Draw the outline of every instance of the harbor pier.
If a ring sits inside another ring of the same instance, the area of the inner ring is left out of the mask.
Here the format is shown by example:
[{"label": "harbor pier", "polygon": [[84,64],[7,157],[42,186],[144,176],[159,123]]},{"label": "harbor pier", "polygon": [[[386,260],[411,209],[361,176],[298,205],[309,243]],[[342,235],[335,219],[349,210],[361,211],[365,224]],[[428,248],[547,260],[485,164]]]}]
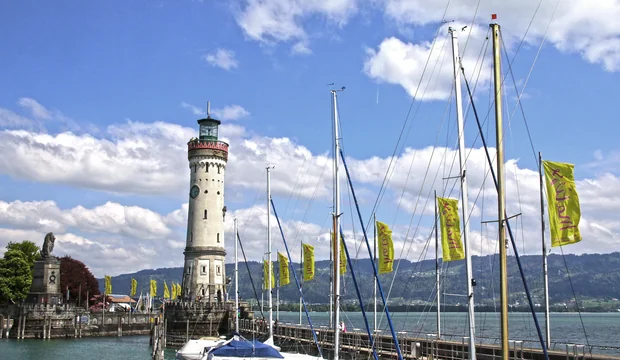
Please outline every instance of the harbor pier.
[{"label": "harbor pier", "polygon": [[[398,332],[398,339],[404,359],[439,359],[464,360],[468,359],[468,337],[463,337],[460,341],[436,339],[435,334],[429,334],[423,338],[415,337],[406,332]],[[307,325],[279,324],[273,328],[274,342],[283,349],[303,349],[306,353],[318,354],[311,330]],[[349,359],[372,359],[372,349],[367,333],[359,329],[340,333],[340,356]],[[548,351],[549,360],[620,360],[620,356],[593,353],[583,345],[571,344],[564,344],[556,349]],[[514,340],[510,342],[510,357],[514,360],[545,360],[542,349],[524,347],[524,341]],[[374,337],[375,346],[377,354],[381,359],[396,359],[397,355],[392,336],[378,333]],[[241,333],[248,338],[257,338],[262,339],[269,332],[265,321],[242,319],[239,324]],[[324,356],[328,356],[333,350],[334,333],[332,329],[325,327],[315,327],[315,332]],[[502,355],[501,347],[496,344],[476,343],[476,355],[479,360],[499,360]],[[615,350],[620,352],[620,347]]]},{"label": "harbor pier", "polygon": [[63,305],[41,304],[24,304],[4,309],[1,316],[3,337],[13,339],[44,339],[67,338],[77,338],[95,336],[118,336],[145,335],[149,334],[152,321],[160,314],[156,313],[108,312],[94,312],[78,307],[67,304]]}]

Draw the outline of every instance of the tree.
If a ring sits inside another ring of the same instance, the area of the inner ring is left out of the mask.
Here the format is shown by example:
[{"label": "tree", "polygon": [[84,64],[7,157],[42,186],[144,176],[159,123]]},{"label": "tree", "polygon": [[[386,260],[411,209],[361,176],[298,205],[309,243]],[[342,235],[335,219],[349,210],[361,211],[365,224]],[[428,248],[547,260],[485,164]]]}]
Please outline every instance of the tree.
[{"label": "tree", "polygon": [[[69,289],[70,301],[77,303],[80,296],[82,300],[82,304],[86,305],[85,300],[87,295],[91,296],[100,294],[98,283],[95,277],[84,263],[67,255],[60,258],[60,286],[64,296],[66,296],[66,290]],[[80,291],[80,285],[81,287],[81,294]]]},{"label": "tree", "polygon": [[16,248],[11,248],[6,251],[3,258],[0,261],[0,302],[7,302],[16,303],[26,298],[29,292],[32,282],[32,274],[28,256]]},{"label": "tree", "polygon": [[7,250],[18,250],[22,252],[25,258],[28,263],[31,270],[33,270],[34,262],[40,258],[40,249],[35,243],[25,240],[19,243],[9,242],[7,246],[6,245]]}]

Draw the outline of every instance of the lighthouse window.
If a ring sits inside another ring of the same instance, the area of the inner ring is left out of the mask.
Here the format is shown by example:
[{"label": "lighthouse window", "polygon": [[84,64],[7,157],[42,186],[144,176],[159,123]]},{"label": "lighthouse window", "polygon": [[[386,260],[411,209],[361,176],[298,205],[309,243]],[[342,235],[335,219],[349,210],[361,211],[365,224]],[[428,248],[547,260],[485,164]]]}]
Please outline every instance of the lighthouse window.
[{"label": "lighthouse window", "polygon": [[197,169],[197,164],[194,164],[194,173],[196,173]]},{"label": "lighthouse window", "polygon": [[190,242],[193,242],[193,232],[190,232]]},{"label": "lighthouse window", "polygon": [[202,296],[205,296],[205,289],[203,289],[205,288],[201,289],[201,292]]},{"label": "lighthouse window", "polygon": [[204,213],[204,219],[207,219],[207,211],[205,208]]},{"label": "lighthouse window", "polygon": [[220,235],[221,234],[217,233],[217,243],[220,243]]},{"label": "lighthouse window", "polygon": [[201,273],[202,274],[206,274],[206,266],[202,266]]},{"label": "lighthouse window", "polygon": [[208,192],[208,190],[204,190],[204,193],[207,194]]},{"label": "lighthouse window", "polygon": [[216,268],[216,275],[220,276],[221,274],[221,267],[218,265]]},{"label": "lighthouse window", "polygon": [[218,174],[220,174],[220,167],[218,165]]},{"label": "lighthouse window", "polygon": [[220,195],[220,191],[217,191],[217,194]]},{"label": "lighthouse window", "polygon": [[206,167],[205,165],[206,169],[207,174],[209,170],[209,163],[206,163]]}]

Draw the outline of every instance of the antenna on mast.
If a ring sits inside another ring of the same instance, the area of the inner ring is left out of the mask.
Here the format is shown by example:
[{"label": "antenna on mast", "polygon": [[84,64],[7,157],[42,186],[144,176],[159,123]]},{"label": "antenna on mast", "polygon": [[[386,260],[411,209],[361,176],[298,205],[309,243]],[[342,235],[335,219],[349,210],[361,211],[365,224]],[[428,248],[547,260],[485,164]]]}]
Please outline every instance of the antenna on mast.
[{"label": "antenna on mast", "polygon": [[207,101],[207,118],[210,118],[210,101]]}]

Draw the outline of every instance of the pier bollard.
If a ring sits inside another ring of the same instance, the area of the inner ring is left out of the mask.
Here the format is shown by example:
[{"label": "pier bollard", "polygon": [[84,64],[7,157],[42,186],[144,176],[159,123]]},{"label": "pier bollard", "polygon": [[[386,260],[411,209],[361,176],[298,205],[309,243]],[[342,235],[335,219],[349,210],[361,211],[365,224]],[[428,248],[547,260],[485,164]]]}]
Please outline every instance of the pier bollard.
[{"label": "pier bollard", "polygon": [[463,337],[462,340],[462,344],[461,359],[464,360],[466,357],[466,353],[467,355],[469,351],[469,347],[466,352],[465,347],[467,343],[467,347],[468,346],[470,337]]},{"label": "pier bollard", "polygon": [[[574,347],[574,353],[575,359],[579,359],[580,357],[583,359],[585,359],[585,346],[581,344],[576,344]],[[581,348],[581,352],[579,351]]]},{"label": "pier bollard", "polygon": [[517,360],[519,359],[523,359],[523,341],[517,340],[509,340],[509,348],[512,348],[513,354],[513,359]]},{"label": "pier bollard", "polygon": [[18,318],[18,326],[16,339],[20,339],[21,332],[22,320],[22,315],[20,314]]},{"label": "pier bollard", "polygon": [[11,317],[9,316],[7,316],[7,318],[5,330],[5,338],[9,339],[9,334],[11,326]]},{"label": "pier bollard", "polygon": [[566,344],[566,359],[568,360],[572,360],[570,359],[571,355],[571,352],[569,352],[569,349],[572,349],[573,356],[574,354],[574,350],[575,344]]},{"label": "pier bollard", "polygon": [[43,321],[43,325],[42,338],[44,341],[46,338],[46,331],[47,317],[44,317]]}]

